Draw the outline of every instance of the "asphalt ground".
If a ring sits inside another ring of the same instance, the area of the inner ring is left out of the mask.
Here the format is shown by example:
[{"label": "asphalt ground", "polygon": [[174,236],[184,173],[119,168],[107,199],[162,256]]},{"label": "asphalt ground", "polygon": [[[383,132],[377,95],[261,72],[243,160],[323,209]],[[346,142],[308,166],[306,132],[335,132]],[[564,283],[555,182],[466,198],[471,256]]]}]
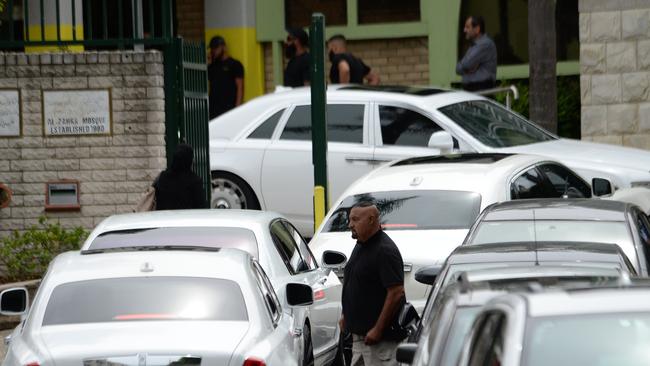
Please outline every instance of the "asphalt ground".
[{"label": "asphalt ground", "polygon": [[11,330],[3,330],[1,331],[0,332],[0,362],[5,359],[4,358],[6,353],[6,348],[4,342],[4,337],[8,335],[13,331]]}]

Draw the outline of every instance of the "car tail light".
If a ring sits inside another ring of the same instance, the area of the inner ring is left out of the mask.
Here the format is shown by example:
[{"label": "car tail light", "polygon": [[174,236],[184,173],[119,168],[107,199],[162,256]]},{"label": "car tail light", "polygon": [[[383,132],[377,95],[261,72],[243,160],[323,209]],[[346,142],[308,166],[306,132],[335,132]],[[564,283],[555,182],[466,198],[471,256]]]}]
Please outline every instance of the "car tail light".
[{"label": "car tail light", "polygon": [[252,357],[248,357],[244,362],[243,366],[266,366],[265,362],[262,360],[258,358]]},{"label": "car tail light", "polygon": [[29,363],[28,363],[24,366],[39,366],[41,365],[37,362],[31,362]]}]

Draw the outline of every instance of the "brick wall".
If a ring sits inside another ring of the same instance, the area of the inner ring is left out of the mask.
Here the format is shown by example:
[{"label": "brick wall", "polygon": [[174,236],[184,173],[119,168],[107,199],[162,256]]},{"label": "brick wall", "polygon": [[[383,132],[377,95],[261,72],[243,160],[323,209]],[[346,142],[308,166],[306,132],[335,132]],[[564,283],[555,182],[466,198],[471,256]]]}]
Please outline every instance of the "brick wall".
[{"label": "brick wall", "polygon": [[580,30],[581,50],[580,55],[581,75],[582,123],[582,137],[586,140],[650,149],[650,0],[623,0],[616,2],[601,0],[580,0]]},{"label": "brick wall", "polygon": [[[48,212],[46,216],[66,227],[79,225],[90,229],[104,218],[112,214],[130,212],[153,179],[166,166],[164,132],[165,126],[162,54],[157,51],[141,52],[88,52],[76,54],[0,54],[0,88],[20,88],[22,95],[22,137],[14,138],[0,137],[0,182],[6,184],[13,192],[13,199],[9,207],[0,210],[0,236],[37,224],[38,217],[44,214],[45,181],[57,179],[76,179],[80,181],[80,199],[82,207],[80,212],[56,213]],[[108,136],[43,137],[41,93],[43,89],[94,89],[112,88],[112,104],[113,134]]]},{"label": "brick wall", "polygon": [[204,41],[204,31],[205,27],[204,14],[204,0],[177,0],[176,5],[176,13],[178,30],[178,34],[186,39],[194,41]]},{"label": "brick wall", "polygon": [[[348,41],[348,50],[356,56],[361,58],[366,64],[379,73],[383,85],[429,85],[429,61],[428,42],[426,36],[417,38],[408,38],[376,40]],[[263,44],[265,63],[265,87],[267,92],[274,90],[273,79],[273,70],[271,44],[267,43]],[[328,76],[331,64],[326,60],[326,70]]]}]

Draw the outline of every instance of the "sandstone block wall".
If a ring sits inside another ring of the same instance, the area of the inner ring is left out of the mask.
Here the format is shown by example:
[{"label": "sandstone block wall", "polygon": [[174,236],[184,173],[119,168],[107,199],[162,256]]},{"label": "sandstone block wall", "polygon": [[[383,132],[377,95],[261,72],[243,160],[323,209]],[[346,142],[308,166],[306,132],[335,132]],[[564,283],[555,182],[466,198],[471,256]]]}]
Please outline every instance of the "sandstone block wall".
[{"label": "sandstone block wall", "polygon": [[[0,237],[14,230],[21,230],[38,223],[38,217],[45,214],[54,222],[59,221],[64,227],[81,226],[90,229],[105,217],[117,213],[130,212],[154,177],[166,166],[164,134],[165,130],[163,57],[159,51],[128,52],[88,52],[76,54],[0,54],[0,88],[20,88],[22,95],[22,137],[0,137],[0,182],[6,184],[13,192],[13,200],[8,208],[0,209]],[[112,92],[112,106],[113,132],[111,136],[85,136],[43,137],[43,131],[41,90],[46,89],[97,89],[110,88]],[[46,181],[56,179],[76,179],[80,181],[81,212],[44,212]]]},{"label": "sandstone block wall", "polygon": [[650,149],[650,0],[580,0],[579,6],[580,10],[581,72],[582,138],[586,140]]}]

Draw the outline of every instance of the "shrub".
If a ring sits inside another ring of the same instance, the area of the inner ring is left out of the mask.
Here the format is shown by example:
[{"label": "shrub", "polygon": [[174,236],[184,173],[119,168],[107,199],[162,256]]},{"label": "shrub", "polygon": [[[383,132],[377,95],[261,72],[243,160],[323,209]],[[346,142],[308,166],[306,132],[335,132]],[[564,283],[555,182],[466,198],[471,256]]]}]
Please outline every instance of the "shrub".
[{"label": "shrub", "polygon": [[3,238],[0,242],[0,264],[5,270],[4,276],[0,279],[0,283],[37,279],[43,276],[51,260],[57,255],[65,251],[78,250],[83,240],[87,237],[88,233],[85,229],[78,227],[71,229],[63,229],[60,224],[49,223],[45,217],[40,217],[38,226],[33,226],[23,232],[14,231],[10,236]]}]

